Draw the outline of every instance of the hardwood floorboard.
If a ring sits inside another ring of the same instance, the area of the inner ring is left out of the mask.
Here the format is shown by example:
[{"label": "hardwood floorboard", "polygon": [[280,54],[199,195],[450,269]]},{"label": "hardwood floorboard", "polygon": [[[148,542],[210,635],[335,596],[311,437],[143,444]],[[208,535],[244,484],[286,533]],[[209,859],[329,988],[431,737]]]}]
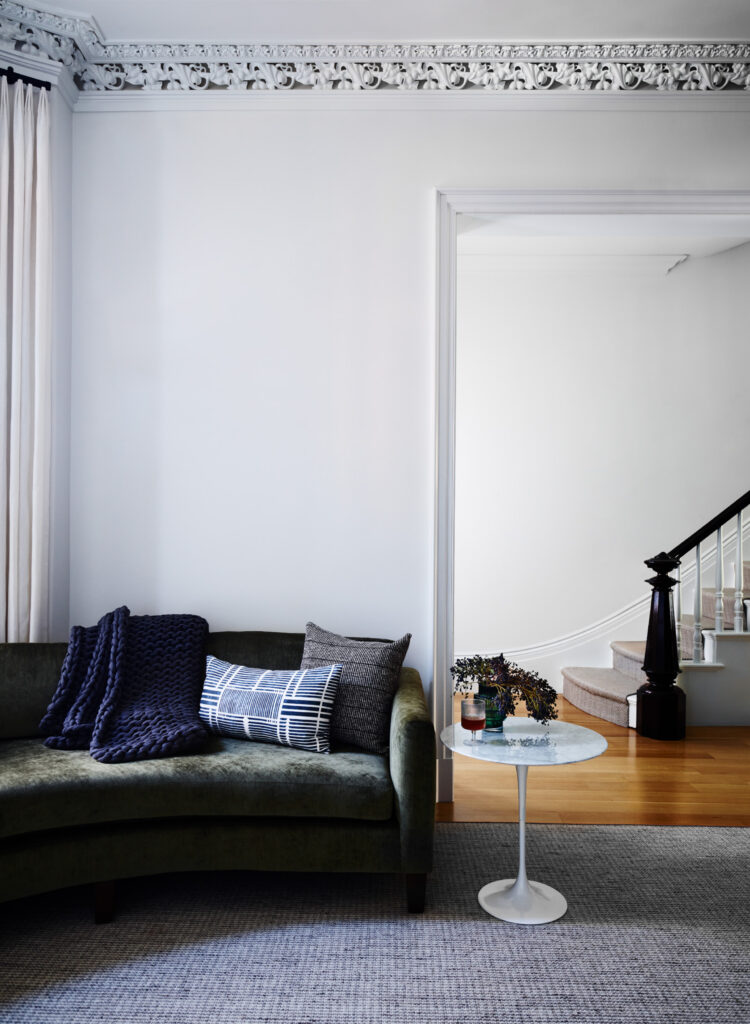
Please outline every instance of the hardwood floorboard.
[{"label": "hardwood floorboard", "polygon": [[[528,774],[527,821],[557,823],[750,826],[750,727],[689,728],[684,741],[657,741],[638,736],[635,731],[608,723],[578,710],[561,696],[558,701],[559,719],[592,728],[607,739],[609,746],[603,755],[589,761],[558,767],[532,767]],[[484,763],[461,755],[454,756],[454,802],[437,804],[437,821],[498,822],[517,820],[516,772],[511,766]]]}]

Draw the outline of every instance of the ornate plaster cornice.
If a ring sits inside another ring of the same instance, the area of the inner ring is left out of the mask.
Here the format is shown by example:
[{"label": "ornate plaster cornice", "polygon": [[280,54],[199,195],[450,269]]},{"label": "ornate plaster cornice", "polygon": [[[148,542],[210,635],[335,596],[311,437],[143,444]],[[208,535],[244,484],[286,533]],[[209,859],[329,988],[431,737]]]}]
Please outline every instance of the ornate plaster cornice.
[{"label": "ornate plaster cornice", "polygon": [[750,43],[509,43],[249,44],[104,42],[94,20],[40,10],[14,0],[0,0],[0,44],[23,52],[41,54],[69,68],[79,89],[85,92],[243,90],[389,90],[582,91],[750,91]]}]

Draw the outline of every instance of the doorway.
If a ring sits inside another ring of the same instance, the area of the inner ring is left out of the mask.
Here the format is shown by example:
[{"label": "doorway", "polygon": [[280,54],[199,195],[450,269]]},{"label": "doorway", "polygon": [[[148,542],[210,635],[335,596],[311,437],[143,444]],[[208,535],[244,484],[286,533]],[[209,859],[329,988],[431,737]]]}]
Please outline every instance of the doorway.
[{"label": "doorway", "polygon": [[[575,629],[558,607],[557,623],[540,623],[535,634],[533,621],[526,632],[507,622],[519,595],[513,592],[513,578],[518,579],[519,566],[515,566],[506,581],[506,630],[499,630],[496,640],[485,624],[474,621],[475,632],[467,631],[467,608],[456,608],[457,584],[465,597],[471,573],[456,573],[457,529],[466,513],[466,502],[456,502],[456,479],[471,479],[458,464],[463,434],[458,427],[459,335],[459,300],[467,295],[463,281],[468,260],[495,289],[510,280],[515,313],[497,324],[497,346],[512,347],[524,325],[518,301],[524,271],[546,277],[548,289],[554,279],[559,298],[567,290],[561,272],[582,302],[581,280],[608,259],[608,269],[665,276],[689,256],[727,250],[750,239],[750,199],[747,193],[507,192],[492,190],[453,190],[438,193],[438,258],[437,535],[435,625],[434,717],[438,733],[454,717],[450,666],[468,643],[474,653],[504,652],[528,667],[542,667],[528,661],[552,657],[551,649]],[[600,309],[595,317],[580,317],[580,331],[591,340],[598,333],[610,342],[608,360],[613,360],[612,337],[616,332]],[[452,763],[449,751],[439,745],[438,800],[452,799]],[[529,533],[515,539],[519,564],[530,562],[537,592],[545,587],[538,554],[529,558]],[[671,391],[664,365],[654,369],[653,397]],[[572,343],[558,330],[558,372]],[[546,343],[554,352],[555,334],[536,339],[537,352],[530,357],[537,363]],[[483,503],[504,493],[503,482],[495,472],[494,492],[482,494]],[[653,329],[653,317],[646,316],[647,302],[640,300],[644,336]],[[591,517],[606,537],[606,509]],[[480,426],[488,435],[499,428],[489,415]],[[633,568],[633,586],[643,579],[638,558]],[[492,477],[492,467],[482,470],[481,456],[473,472]],[[571,542],[570,551],[576,557],[587,556]],[[526,456],[516,450],[516,472]],[[681,333],[675,320],[671,345]],[[640,319],[635,315],[628,330],[636,330]],[[507,480],[507,494],[519,483]],[[605,594],[600,603],[605,607],[612,599]],[[476,398],[486,409],[487,395]],[[616,282],[610,273],[610,298]],[[515,372],[524,372],[516,359]],[[500,550],[492,557],[505,558]]]}]

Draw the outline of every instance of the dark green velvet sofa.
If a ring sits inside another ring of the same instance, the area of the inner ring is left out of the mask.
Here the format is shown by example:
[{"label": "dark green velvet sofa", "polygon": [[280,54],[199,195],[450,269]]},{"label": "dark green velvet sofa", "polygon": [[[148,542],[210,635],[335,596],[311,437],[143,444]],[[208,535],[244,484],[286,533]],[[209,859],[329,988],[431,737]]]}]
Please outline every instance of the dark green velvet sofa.
[{"label": "dark green velvet sofa", "polygon": [[[403,668],[392,710],[389,756],[379,756],[349,748],[322,755],[274,745],[212,737],[201,754],[113,765],[98,763],[85,751],[57,751],[44,746],[37,727],[57,683],[66,644],[0,644],[0,902],[82,883],[97,883],[98,919],[108,919],[114,880],[176,871],[245,870],[402,873],[405,877],[409,910],[423,910],[426,874],[431,870],[435,793],[435,739],[419,675],[414,669]],[[302,657],[303,634],[248,632],[210,633],[208,652],[224,660],[264,668],[298,668]]]}]

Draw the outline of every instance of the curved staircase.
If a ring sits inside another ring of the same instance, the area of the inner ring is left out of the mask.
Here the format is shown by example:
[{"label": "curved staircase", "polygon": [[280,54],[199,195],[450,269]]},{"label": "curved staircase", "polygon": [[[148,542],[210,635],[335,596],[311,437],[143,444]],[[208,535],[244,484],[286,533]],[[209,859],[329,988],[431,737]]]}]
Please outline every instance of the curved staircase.
[{"label": "curved staircase", "polygon": [[[688,696],[688,720],[689,724],[726,725],[750,725],[750,634],[747,630],[750,619],[750,600],[744,601],[744,594],[750,593],[750,561],[742,561],[743,571],[740,587],[720,588],[723,596],[723,611],[720,630],[716,630],[717,587],[700,587],[701,601],[693,603],[698,613],[698,660],[694,661],[696,638],[695,615],[687,614],[679,615],[675,630],[679,653],[679,674],[676,681]],[[563,694],[568,701],[587,713],[618,725],[635,727],[636,691],[648,679],[642,668],[646,651],[646,641],[613,641],[610,645],[612,656],[612,667],[566,667],[562,669]],[[739,593],[743,609],[740,630],[736,630],[736,602]],[[714,561],[723,561],[722,541],[719,534]],[[717,579],[723,582],[723,563]],[[741,534],[742,524],[739,518],[738,527]]]}]

